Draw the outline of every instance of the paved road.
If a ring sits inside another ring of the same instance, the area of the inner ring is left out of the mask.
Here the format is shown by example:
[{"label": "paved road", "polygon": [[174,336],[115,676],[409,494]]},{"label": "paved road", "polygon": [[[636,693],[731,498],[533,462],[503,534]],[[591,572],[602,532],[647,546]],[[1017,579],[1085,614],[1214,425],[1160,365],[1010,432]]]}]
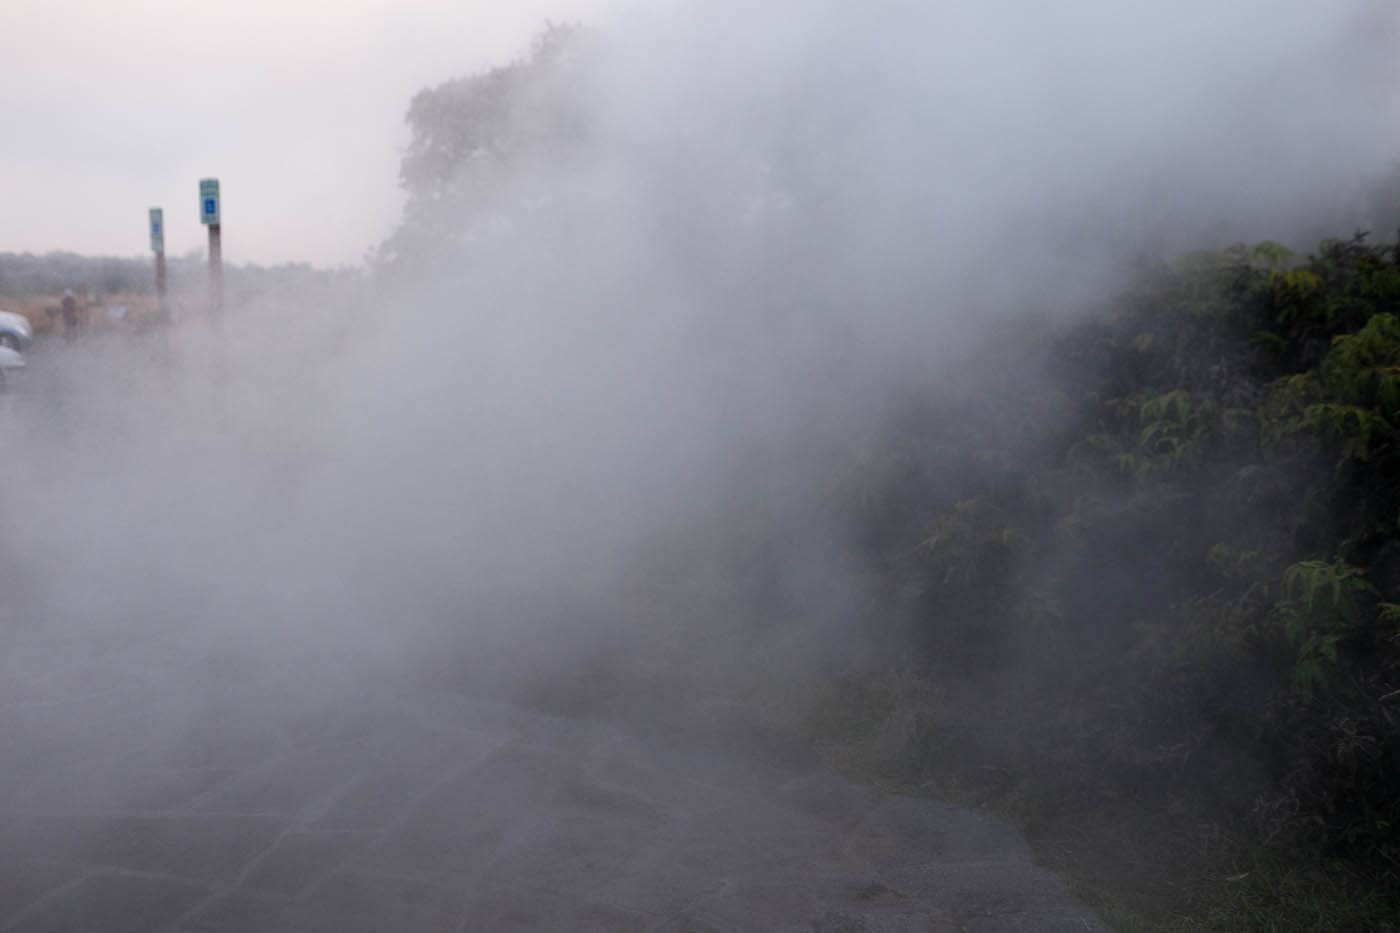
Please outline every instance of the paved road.
[{"label": "paved road", "polygon": [[779,760],[711,734],[638,733],[607,723],[554,716],[503,703],[352,677],[322,680],[309,668],[253,677],[236,665],[196,665],[175,676],[147,657],[140,664],[87,661],[35,675],[12,663],[0,683],[0,932],[407,933],[422,931],[822,931],[1085,931],[1106,929],[1032,858],[1018,835],[993,820],[936,802],[875,796],[802,759]]}]

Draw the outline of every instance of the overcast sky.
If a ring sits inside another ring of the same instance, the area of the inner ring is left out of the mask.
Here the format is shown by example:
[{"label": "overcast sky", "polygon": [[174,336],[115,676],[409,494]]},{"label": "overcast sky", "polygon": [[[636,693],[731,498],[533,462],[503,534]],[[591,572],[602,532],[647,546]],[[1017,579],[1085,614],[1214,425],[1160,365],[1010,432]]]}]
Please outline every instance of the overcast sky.
[{"label": "overcast sky", "polygon": [[198,222],[197,188],[200,177],[217,176],[222,184],[225,257],[230,261],[354,263],[390,231],[398,215],[397,163],[408,136],[403,120],[411,95],[422,87],[507,62],[527,49],[532,37],[547,20],[601,23],[623,0],[181,0],[0,0],[0,251],[70,250],[82,253],[132,255],[147,250],[146,211],[152,205],[166,208],[167,252],[177,255],[203,247],[204,233]]}]

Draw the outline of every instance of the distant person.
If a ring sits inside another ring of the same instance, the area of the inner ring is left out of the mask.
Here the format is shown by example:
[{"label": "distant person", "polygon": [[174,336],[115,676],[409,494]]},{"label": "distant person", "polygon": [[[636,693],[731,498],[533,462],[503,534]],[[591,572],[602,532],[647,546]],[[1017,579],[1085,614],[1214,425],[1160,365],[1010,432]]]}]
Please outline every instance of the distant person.
[{"label": "distant person", "polygon": [[66,336],[70,339],[76,335],[79,323],[78,312],[78,303],[72,289],[65,289],[61,305],[61,312],[64,324]]}]

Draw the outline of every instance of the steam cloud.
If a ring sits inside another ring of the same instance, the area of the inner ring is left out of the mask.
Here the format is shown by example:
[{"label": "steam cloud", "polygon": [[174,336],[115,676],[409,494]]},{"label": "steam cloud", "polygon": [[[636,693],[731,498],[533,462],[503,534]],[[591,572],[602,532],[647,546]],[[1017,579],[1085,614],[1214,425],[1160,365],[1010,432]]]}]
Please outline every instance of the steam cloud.
[{"label": "steam cloud", "polygon": [[[985,318],[1005,308],[1062,313],[1111,291],[1129,261],[1143,254],[1287,233],[1300,241],[1367,221],[1361,193],[1400,153],[1399,53],[1393,10],[1374,2],[880,2],[671,3],[594,26],[548,90],[584,116],[585,133],[567,158],[526,158],[495,177],[484,208],[457,221],[447,262],[323,305],[269,303],[229,310],[217,332],[188,322],[172,348],[95,345],[53,348],[35,358],[34,392],[11,399],[0,417],[0,600],[10,673],[37,679],[114,645],[165,644],[171,669],[216,655],[291,667],[309,660],[354,672],[415,670],[446,658],[510,658],[496,672],[506,679],[598,646],[617,611],[613,590],[656,536],[724,506],[732,478],[743,475],[790,504],[826,450],[866,422],[891,394],[922,384],[970,345]],[[788,581],[831,614],[859,595],[819,533],[794,545]],[[187,680],[173,681],[163,709],[197,708]]]}]

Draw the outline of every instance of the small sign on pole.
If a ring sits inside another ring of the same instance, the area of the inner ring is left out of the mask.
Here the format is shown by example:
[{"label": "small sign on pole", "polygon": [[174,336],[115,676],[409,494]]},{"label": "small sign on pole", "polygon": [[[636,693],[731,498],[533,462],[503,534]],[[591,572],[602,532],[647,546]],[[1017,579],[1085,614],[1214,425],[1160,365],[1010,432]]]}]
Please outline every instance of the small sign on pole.
[{"label": "small sign on pole", "polygon": [[163,208],[153,207],[149,209],[149,223],[150,245],[155,257],[155,266],[158,321],[162,324],[168,323],[169,317],[166,296],[166,271],[163,214]]},{"label": "small sign on pole", "polygon": [[222,309],[224,297],[223,292],[221,230],[219,183],[217,179],[210,178],[199,181],[201,223],[208,227],[209,237],[209,302],[210,310],[216,313]]},{"label": "small sign on pole", "polygon": [[205,225],[217,226],[221,223],[220,214],[219,180],[211,178],[201,180],[199,184],[200,200],[200,222]]},{"label": "small sign on pole", "polygon": [[164,247],[163,209],[154,207],[149,210],[150,249],[156,253],[164,253]]}]

